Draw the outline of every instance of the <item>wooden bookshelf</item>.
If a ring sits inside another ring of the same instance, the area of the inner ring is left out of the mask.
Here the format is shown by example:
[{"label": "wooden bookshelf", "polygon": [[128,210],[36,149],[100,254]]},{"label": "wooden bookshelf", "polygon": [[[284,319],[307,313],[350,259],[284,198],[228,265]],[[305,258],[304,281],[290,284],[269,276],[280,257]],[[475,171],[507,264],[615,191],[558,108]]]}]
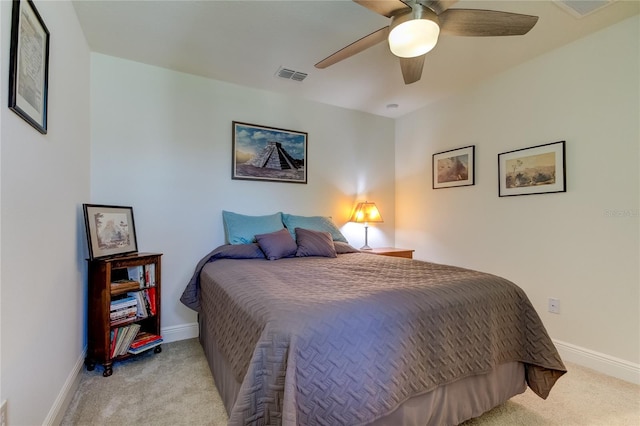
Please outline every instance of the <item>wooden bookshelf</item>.
[{"label": "wooden bookshelf", "polygon": [[[88,345],[85,365],[90,372],[100,363],[103,367],[103,376],[108,377],[113,373],[113,362],[134,356],[127,352],[128,347],[122,347],[124,354],[114,354],[115,342],[119,332],[127,330],[160,336],[161,312],[161,253],[137,253],[135,254],[88,261]],[[136,299],[136,314],[132,315],[130,303],[121,303],[125,299]],[[161,346],[157,344],[151,348],[157,353],[161,351]],[[125,337],[127,334],[123,332],[119,338]],[[139,282],[137,288],[133,281]],[[115,309],[121,305],[127,307]]]}]

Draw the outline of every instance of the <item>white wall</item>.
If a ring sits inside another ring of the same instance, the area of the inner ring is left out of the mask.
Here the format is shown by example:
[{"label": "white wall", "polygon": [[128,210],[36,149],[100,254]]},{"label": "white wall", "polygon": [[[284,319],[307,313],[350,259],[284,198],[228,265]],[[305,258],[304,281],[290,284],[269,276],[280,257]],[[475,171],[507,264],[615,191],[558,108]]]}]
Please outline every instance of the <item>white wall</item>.
[{"label": "white wall", "polygon": [[64,403],[60,398],[71,386],[82,361],[85,295],[83,246],[84,240],[81,205],[89,197],[89,94],[90,60],[89,51],[72,6],[69,1],[53,2],[35,1],[36,6],[51,34],[48,103],[48,135],[41,135],[7,107],[8,73],[12,2],[2,0],[0,34],[2,63],[0,152],[1,262],[0,282],[2,298],[0,302],[2,347],[0,372],[1,398],[8,400],[8,424],[13,425],[34,425],[54,420]]},{"label": "white wall", "polygon": [[[399,119],[396,124],[396,244],[416,248],[416,258],[474,268],[509,278],[526,291],[542,318],[552,338],[591,354],[630,366],[637,376],[640,361],[639,142],[640,93],[639,20],[637,16],[517,67],[472,90]],[[566,139],[568,193],[498,198],[497,157],[498,153]],[[431,190],[431,154],[468,145],[476,145],[476,186]],[[561,313],[557,316],[546,311],[549,296],[561,299]]]},{"label": "white wall", "polygon": [[[165,336],[185,337],[180,330],[195,323],[196,315],[178,300],[197,263],[205,254],[224,242],[221,211],[226,210],[253,215],[269,214],[279,211],[304,215],[331,215],[352,244],[358,247],[363,244],[364,234],[362,226],[346,223],[356,200],[370,199],[377,203],[386,222],[370,228],[370,244],[380,246],[394,244],[394,124],[393,120],[220,82],[99,54],[92,54],[91,202],[133,206],[140,251],[163,252],[162,326]],[[308,184],[231,180],[232,120],[308,132]]]}]

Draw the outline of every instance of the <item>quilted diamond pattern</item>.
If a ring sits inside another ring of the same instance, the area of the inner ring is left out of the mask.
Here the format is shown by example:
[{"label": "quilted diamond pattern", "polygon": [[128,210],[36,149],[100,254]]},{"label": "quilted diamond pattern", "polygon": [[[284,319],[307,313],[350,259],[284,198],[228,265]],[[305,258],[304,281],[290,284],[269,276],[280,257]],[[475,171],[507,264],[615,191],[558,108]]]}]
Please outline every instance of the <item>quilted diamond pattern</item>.
[{"label": "quilted diamond pattern", "polygon": [[527,384],[541,397],[546,398],[553,384],[566,370],[540,319],[522,290],[505,279],[476,271],[412,260],[355,253],[341,255],[336,258],[291,258],[270,262],[260,259],[233,260],[220,259],[206,265],[201,276],[201,303],[220,351],[232,367],[235,376],[242,385],[238,399],[230,415],[229,425],[261,425],[284,424],[313,425],[349,425],[366,424],[389,413],[408,398],[462,378],[486,372],[506,361],[520,361],[526,364]]}]

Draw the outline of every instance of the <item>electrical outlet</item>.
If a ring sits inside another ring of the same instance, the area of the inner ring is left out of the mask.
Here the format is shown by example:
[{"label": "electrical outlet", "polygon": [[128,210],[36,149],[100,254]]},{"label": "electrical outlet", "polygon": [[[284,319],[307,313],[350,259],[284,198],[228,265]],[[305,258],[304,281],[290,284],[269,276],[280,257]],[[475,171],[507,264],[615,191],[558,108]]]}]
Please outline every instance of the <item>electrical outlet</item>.
[{"label": "electrical outlet", "polygon": [[548,311],[551,313],[560,314],[560,300],[556,298],[549,298],[548,301]]},{"label": "electrical outlet", "polygon": [[8,426],[7,413],[7,400],[3,400],[0,406],[0,426]]}]

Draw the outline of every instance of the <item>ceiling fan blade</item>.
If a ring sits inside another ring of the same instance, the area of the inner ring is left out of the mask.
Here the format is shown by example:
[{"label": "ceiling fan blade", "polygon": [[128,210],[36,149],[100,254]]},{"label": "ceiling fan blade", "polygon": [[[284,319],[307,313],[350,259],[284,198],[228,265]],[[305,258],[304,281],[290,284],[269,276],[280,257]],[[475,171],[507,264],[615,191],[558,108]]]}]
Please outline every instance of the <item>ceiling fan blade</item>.
[{"label": "ceiling fan blade", "polygon": [[383,41],[387,40],[389,32],[389,26],[380,29],[354,42],[317,63],[314,67],[322,69],[348,58],[369,48]]},{"label": "ceiling fan blade", "polygon": [[412,8],[407,4],[400,0],[352,0],[361,5],[374,12],[386,17],[391,18],[395,14],[402,10],[409,10]]},{"label": "ceiling fan blade", "polygon": [[432,10],[438,15],[442,13],[449,8],[454,4],[458,2],[458,0],[418,0],[418,4],[419,3],[426,7],[430,8]]},{"label": "ceiling fan blade", "polygon": [[536,24],[538,17],[534,16],[499,11],[468,9],[448,9],[438,16],[440,21],[441,34],[460,36],[501,36],[524,35]]},{"label": "ceiling fan blade", "polygon": [[422,55],[417,57],[411,58],[404,58],[400,57],[400,63],[403,76],[405,84],[410,84],[415,82],[421,79],[425,57],[427,55]]}]

